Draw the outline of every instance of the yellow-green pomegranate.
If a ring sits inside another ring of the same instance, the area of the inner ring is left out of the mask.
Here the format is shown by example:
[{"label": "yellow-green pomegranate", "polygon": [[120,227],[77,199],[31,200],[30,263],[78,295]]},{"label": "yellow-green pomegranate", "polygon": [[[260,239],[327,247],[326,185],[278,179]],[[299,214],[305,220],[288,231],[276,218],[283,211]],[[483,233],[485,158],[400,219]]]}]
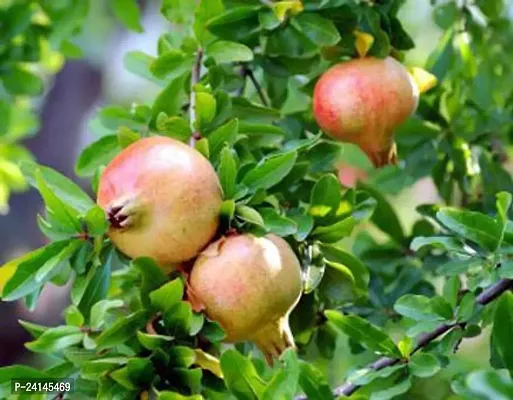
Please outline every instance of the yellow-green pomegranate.
[{"label": "yellow-green pomegranate", "polygon": [[209,162],[199,152],[176,140],[160,136],[155,136],[139,140],[129,146],[116,156],[103,172],[100,181],[97,201],[100,206],[105,209],[110,223],[109,235],[114,244],[124,253],[132,258],[143,257],[151,257],[163,268],[170,270],[174,264],[180,263],[191,259],[198,255],[208,244],[215,234],[219,224],[219,212],[222,202],[222,193],[217,175]]},{"label": "yellow-green pomegranate", "polygon": [[289,315],[299,300],[302,290],[301,271],[299,261],[290,247],[282,238],[271,234],[264,237],[258,237],[248,234],[242,234],[223,238],[209,246],[198,258],[193,266],[190,278],[190,284],[195,295],[202,304],[208,317],[220,323],[227,333],[226,342],[236,342],[249,340],[254,342],[266,356],[268,362],[272,363],[272,357],[280,354],[288,347],[295,347],[288,320]]}]

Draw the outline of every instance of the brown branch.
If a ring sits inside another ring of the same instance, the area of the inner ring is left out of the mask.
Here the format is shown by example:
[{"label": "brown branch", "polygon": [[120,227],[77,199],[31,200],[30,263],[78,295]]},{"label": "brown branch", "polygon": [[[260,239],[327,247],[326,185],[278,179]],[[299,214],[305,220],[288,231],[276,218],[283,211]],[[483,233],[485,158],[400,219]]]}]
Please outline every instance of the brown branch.
[{"label": "brown branch", "polygon": [[199,83],[201,76],[201,68],[203,56],[203,50],[199,49],[196,57],[196,61],[192,69],[191,84],[190,89],[190,104],[189,108],[190,116],[190,126],[192,134],[189,142],[191,147],[194,147],[196,141],[200,139],[201,135],[196,128],[197,114],[196,105],[196,93],[194,88],[197,83]]},{"label": "brown branch", "polygon": [[[513,289],[513,280],[509,279],[503,279],[485,289],[476,299],[476,302],[481,305],[485,305],[490,303],[499,297],[506,291]],[[442,324],[431,332],[420,335],[418,339],[417,344],[414,348],[411,354],[418,352],[429,344],[434,340],[442,336],[456,327],[461,325],[461,323]],[[405,361],[401,359],[397,358],[382,357],[373,363],[367,366],[366,368],[378,371]],[[349,396],[358,390],[362,386],[349,382],[347,382],[334,389],[333,394],[336,396]],[[301,395],[296,397],[295,400],[307,400],[306,396]]]},{"label": "brown branch", "polygon": [[148,321],[145,328],[147,333],[151,335],[158,335],[158,333],[156,330],[154,325],[158,320],[161,316],[161,315],[162,314],[158,313],[154,315],[153,315]]}]

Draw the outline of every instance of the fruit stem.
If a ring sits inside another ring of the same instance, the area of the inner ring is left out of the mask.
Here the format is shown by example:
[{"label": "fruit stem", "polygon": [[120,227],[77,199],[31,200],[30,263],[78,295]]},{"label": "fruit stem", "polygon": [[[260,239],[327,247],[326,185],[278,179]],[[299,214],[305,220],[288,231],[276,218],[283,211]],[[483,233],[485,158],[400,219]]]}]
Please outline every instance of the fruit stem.
[{"label": "fruit stem", "polygon": [[201,70],[203,55],[203,49],[198,49],[195,63],[192,69],[190,97],[190,105],[189,109],[190,115],[190,127],[192,134],[189,142],[191,147],[194,147],[196,141],[200,139],[201,135],[196,126],[196,97],[195,86],[199,83],[201,76]]}]

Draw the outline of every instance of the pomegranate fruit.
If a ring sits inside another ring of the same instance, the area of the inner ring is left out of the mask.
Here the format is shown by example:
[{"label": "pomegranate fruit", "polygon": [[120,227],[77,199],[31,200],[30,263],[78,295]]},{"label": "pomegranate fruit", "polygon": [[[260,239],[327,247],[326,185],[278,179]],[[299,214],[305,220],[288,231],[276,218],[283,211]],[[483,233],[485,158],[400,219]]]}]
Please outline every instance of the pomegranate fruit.
[{"label": "pomegranate fruit", "polygon": [[219,213],[222,202],[222,193],[218,178],[212,166],[199,152],[176,140],[160,136],[155,136],[139,140],[126,148],[114,158],[102,173],[99,186],[97,202],[106,211],[110,224],[109,235],[112,241],[120,251],[133,258],[142,257],[152,257],[162,268],[173,270],[173,265],[193,258],[207,245],[215,234],[219,224]]},{"label": "pomegranate fruit", "polygon": [[248,340],[253,341],[263,352],[268,362],[272,363],[273,356],[278,356],[288,347],[295,347],[288,320],[290,313],[299,300],[302,289],[301,271],[299,261],[290,247],[282,238],[271,234],[264,237],[258,237],[248,234],[224,237],[209,246],[198,258],[193,266],[190,281],[191,288],[201,302],[208,317],[220,323],[227,333],[226,341],[233,342]]},{"label": "pomegranate fruit", "polygon": [[325,133],[336,139],[358,145],[369,157],[375,166],[379,167],[396,162],[396,148],[393,137],[395,129],[407,119],[417,109],[419,91],[413,79],[404,66],[391,57],[384,59],[368,57],[353,60],[335,65],[323,74],[315,86],[313,100],[313,112],[318,124]]}]

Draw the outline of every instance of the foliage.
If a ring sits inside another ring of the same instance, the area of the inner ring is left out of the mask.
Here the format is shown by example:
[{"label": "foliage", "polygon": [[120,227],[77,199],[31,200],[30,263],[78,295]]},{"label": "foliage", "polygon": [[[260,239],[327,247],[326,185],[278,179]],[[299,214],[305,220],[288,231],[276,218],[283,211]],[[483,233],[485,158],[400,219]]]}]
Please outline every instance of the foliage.
[{"label": "foliage", "polygon": [[[20,165],[28,182],[41,193],[47,212],[37,222],[51,243],[2,267],[0,278],[3,301],[22,300],[32,309],[47,282],[62,285],[72,280],[71,305],[64,311],[65,325],[46,327],[22,322],[34,339],[26,346],[34,352],[53,354],[56,364],[44,372],[20,365],[0,369],[0,392],[3,398],[10,392],[10,378],[75,377],[77,390],[73,398],[250,399],[291,399],[304,393],[313,400],[334,398],[320,366],[335,356],[338,337],[347,337],[356,365],[335,393],[348,395],[360,388],[362,398],[387,399],[407,394],[422,379],[433,377],[450,362],[461,341],[491,327],[491,365],[496,369],[454,376],[449,390],[465,399],[511,398],[513,359],[510,343],[513,332],[512,264],[513,224],[510,220],[513,182],[505,167],[511,134],[511,47],[513,31],[500,0],[432,2],[435,21],[445,32],[425,67],[438,77],[440,85],[422,97],[417,113],[397,133],[401,164],[374,171],[356,148],[329,140],[316,126],[311,113],[311,93],[317,77],[330,65],[361,54],[361,32],[373,36],[369,56],[384,57],[391,54],[399,58],[414,45],[397,15],[403,1],[312,0],[275,2],[203,0],[197,5],[188,0],[163,0],[161,12],[175,28],[158,39],[156,58],[138,51],[127,54],[125,64],[130,71],[162,86],[153,104],[108,105],[97,113],[97,140],[84,150],[76,163],[76,174],[90,179],[94,191],[103,167],[123,148],[142,137],[158,134],[190,142],[209,159],[218,172],[225,196],[222,209],[223,233],[231,229],[258,234],[272,232],[284,237],[298,254],[304,270],[304,295],[290,318],[299,351],[287,350],[272,368],[249,343],[227,349],[221,344],[224,334],[220,326],[194,310],[185,298],[186,283],[180,273],[168,277],[149,259],[127,260],[105,237],[107,226],[103,212],[81,188],[55,171],[28,161]],[[38,94],[41,86],[37,77],[25,69],[25,62],[39,59],[17,59],[6,46],[8,72],[1,71],[7,100],[3,101],[2,140],[17,139],[16,113],[22,112],[13,97]],[[12,5],[2,12],[20,16],[10,28],[13,39],[24,32],[69,50],[68,34],[76,29],[79,11],[68,2],[40,2],[41,9],[49,13],[56,4],[69,4],[58,10],[63,27],[42,31],[28,4]],[[406,229],[387,198],[427,176],[432,176],[443,203],[419,206],[417,222]],[[351,160],[369,171],[369,179],[355,188],[344,188],[335,175],[335,162]],[[118,18],[131,29],[140,30],[139,14],[132,0],[111,1]],[[363,229],[373,225],[381,231],[383,240],[377,241]],[[377,354],[385,356],[369,367],[363,365]],[[354,241],[351,251],[340,242],[350,236]]]}]

